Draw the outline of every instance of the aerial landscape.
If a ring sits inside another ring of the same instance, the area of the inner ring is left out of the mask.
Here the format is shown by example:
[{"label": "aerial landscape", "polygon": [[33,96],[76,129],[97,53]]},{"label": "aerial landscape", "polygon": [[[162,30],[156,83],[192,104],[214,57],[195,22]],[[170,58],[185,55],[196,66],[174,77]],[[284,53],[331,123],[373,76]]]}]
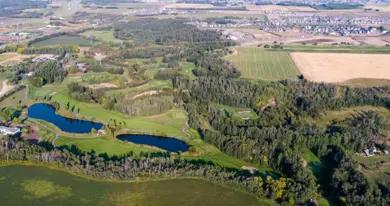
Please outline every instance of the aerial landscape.
[{"label": "aerial landscape", "polygon": [[0,205],[135,205],[204,206],[225,205],[267,206],[284,205],[343,206],[390,205],[390,0],[21,0],[0,0]]}]

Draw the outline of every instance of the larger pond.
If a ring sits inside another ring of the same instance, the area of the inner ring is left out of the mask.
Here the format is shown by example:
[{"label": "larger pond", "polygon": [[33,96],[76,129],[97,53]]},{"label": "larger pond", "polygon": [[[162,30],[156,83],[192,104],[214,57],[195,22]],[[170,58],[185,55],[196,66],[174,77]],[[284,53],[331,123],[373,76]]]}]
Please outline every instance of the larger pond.
[{"label": "larger pond", "polygon": [[13,165],[0,167],[0,188],[1,206],[16,205],[34,205],[39,206],[54,205],[58,206],[81,205],[89,206],[102,205],[141,205],[152,206],[156,205],[183,206],[196,206],[200,205],[209,206],[217,206],[244,205],[249,206],[260,205],[265,206],[270,205],[265,201],[259,202],[255,197],[249,194],[211,183],[207,181],[194,179],[177,179],[145,182],[129,183],[119,183],[98,181],[90,180],[63,172],[49,169],[42,167]]},{"label": "larger pond", "polygon": [[43,120],[52,123],[60,129],[65,132],[74,133],[89,133],[93,129],[98,130],[104,126],[100,123],[85,120],[73,119],[69,118],[56,114],[56,111],[54,107],[48,104],[42,103],[32,104],[28,109],[28,117]]},{"label": "larger pond", "polygon": [[141,144],[148,145],[160,148],[166,150],[170,152],[184,152],[188,150],[188,145],[183,141],[179,140],[175,138],[165,137],[156,136],[152,135],[145,135],[125,134],[121,134],[123,135],[118,135],[117,138],[123,141],[126,141],[131,142],[137,144]]}]

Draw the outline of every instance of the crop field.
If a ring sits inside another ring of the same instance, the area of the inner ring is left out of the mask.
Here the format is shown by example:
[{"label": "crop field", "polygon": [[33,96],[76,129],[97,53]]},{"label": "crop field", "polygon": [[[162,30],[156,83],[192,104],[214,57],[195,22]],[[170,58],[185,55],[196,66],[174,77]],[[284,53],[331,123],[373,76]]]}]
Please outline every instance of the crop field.
[{"label": "crop field", "polygon": [[67,173],[56,168],[52,169],[45,167],[14,165],[0,167],[0,191],[2,194],[2,204],[7,205],[25,205],[26,201],[30,205],[67,205],[164,205],[186,205],[190,206],[201,205],[206,202],[211,205],[221,206],[236,205],[245,205],[249,206],[262,205],[266,206],[277,204],[266,199],[257,199],[252,195],[239,190],[232,189],[203,180],[199,179],[172,179],[149,181],[137,181],[120,183],[112,181],[103,181],[88,179]]},{"label": "crop field", "polygon": [[293,79],[297,78],[298,73],[294,63],[287,52],[279,51],[267,51],[261,48],[249,47],[240,47],[236,49],[238,53],[225,58],[230,61],[240,70],[242,78],[253,79],[272,80]]},{"label": "crop field", "polygon": [[62,45],[72,45],[87,46],[91,46],[91,42],[88,40],[79,36],[69,35],[60,35],[62,36],[58,36],[43,40],[32,43],[31,47],[32,46],[37,46],[35,47],[43,46]]},{"label": "crop field", "polygon": [[295,52],[290,54],[291,56],[297,66],[306,79],[317,82],[338,83],[353,79],[369,78],[376,79],[390,79],[390,70],[388,69],[390,65],[390,55],[386,54],[360,54],[338,53],[311,53]]}]

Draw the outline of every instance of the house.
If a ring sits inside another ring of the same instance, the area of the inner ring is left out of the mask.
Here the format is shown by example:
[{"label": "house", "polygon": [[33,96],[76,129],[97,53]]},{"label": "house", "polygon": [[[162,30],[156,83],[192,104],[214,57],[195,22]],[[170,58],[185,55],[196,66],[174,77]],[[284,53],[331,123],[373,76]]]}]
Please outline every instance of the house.
[{"label": "house", "polygon": [[10,127],[0,126],[0,133],[4,135],[15,135],[20,133],[20,128],[14,127]]}]

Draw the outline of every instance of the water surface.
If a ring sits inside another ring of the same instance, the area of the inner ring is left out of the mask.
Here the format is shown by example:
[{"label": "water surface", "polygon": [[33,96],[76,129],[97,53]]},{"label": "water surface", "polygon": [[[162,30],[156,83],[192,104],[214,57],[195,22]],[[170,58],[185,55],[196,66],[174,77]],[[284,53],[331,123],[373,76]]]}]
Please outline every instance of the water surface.
[{"label": "water surface", "polygon": [[126,141],[131,142],[137,144],[142,144],[157,147],[166,150],[170,152],[184,152],[188,150],[188,145],[183,141],[175,138],[167,137],[163,137],[151,135],[144,135],[128,134],[124,134],[122,135],[118,135],[117,138],[123,141]]},{"label": "water surface", "polygon": [[69,118],[56,114],[55,108],[49,104],[41,103],[31,105],[28,109],[28,117],[43,120],[53,124],[63,131],[71,133],[90,133],[93,128],[97,130],[101,129],[104,126],[100,123],[85,120],[73,119]]}]

